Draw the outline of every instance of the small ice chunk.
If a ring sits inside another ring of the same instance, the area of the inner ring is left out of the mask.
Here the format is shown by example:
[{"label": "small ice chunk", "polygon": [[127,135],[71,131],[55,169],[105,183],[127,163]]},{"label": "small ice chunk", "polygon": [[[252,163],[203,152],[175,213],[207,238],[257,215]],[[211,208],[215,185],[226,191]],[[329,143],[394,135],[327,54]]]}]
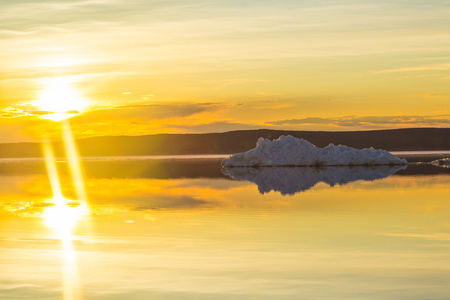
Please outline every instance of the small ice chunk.
[{"label": "small ice chunk", "polygon": [[342,145],[336,146],[332,144],[320,149],[305,139],[300,139],[290,136],[281,136],[277,139],[272,141],[260,137],[255,148],[246,152],[234,154],[222,161],[222,166],[227,167],[249,167],[304,166],[340,166],[363,165],[402,165],[407,164],[407,160],[398,158],[387,151],[370,148],[366,149],[357,149]]},{"label": "small ice chunk", "polygon": [[444,159],[440,159],[432,161],[431,164],[437,166],[446,168],[450,168],[450,158],[442,158]]}]

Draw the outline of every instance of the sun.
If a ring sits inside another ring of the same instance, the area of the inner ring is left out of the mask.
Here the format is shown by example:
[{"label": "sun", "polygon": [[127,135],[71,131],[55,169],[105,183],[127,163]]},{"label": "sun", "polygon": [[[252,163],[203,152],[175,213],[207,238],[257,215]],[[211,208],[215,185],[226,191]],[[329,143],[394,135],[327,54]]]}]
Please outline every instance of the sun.
[{"label": "sun", "polygon": [[39,109],[41,117],[47,119],[55,121],[61,121],[79,114],[87,108],[88,104],[87,100],[81,96],[79,92],[74,87],[72,82],[66,78],[52,78],[50,79],[46,79],[43,83],[43,88],[34,104]]}]

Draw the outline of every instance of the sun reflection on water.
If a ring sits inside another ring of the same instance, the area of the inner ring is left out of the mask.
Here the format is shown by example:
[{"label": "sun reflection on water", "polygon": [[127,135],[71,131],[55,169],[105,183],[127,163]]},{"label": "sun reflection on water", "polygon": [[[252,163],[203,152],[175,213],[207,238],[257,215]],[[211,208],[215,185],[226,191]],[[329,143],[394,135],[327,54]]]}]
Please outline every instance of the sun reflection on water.
[{"label": "sun reflection on water", "polygon": [[81,287],[79,279],[76,258],[76,251],[73,245],[73,230],[79,221],[85,216],[89,214],[89,210],[85,202],[78,203],[62,197],[59,197],[48,200],[51,203],[55,205],[46,207],[43,213],[44,223],[55,231],[62,243],[62,252],[61,252],[63,264],[62,277],[63,275],[63,300],[76,300],[81,299]]},{"label": "sun reflection on water", "polygon": [[48,202],[55,205],[51,206],[45,207],[44,211],[42,215],[45,224],[57,232],[59,237],[62,239],[66,239],[68,237],[72,237],[72,232],[75,227],[80,220],[85,216],[89,215],[89,209],[86,203],[84,202],[75,201],[61,197],[48,200]]}]

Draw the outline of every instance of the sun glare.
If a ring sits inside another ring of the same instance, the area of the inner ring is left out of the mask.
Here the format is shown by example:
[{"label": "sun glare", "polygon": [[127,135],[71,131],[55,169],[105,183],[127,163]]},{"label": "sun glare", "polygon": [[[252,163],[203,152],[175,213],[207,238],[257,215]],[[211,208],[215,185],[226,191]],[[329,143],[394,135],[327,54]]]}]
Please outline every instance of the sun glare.
[{"label": "sun glare", "polygon": [[[43,215],[46,224],[60,233],[63,238],[70,234],[73,228],[82,217],[89,214],[89,210],[84,193],[76,193],[81,194],[83,198],[76,201],[67,199],[62,194],[61,184],[57,168],[56,161],[53,151],[48,141],[44,141],[43,146],[46,166],[50,182],[53,195],[53,198],[48,200],[53,205],[46,208]],[[79,188],[76,183],[74,187]]]},{"label": "sun glare", "polygon": [[43,89],[35,103],[41,112],[41,117],[47,119],[55,121],[61,121],[79,114],[87,108],[88,104],[87,100],[81,96],[79,92],[73,87],[73,82],[66,78],[53,78],[51,79],[47,79],[43,84]]},{"label": "sun glare", "polygon": [[43,217],[47,226],[55,230],[60,234],[62,238],[67,238],[67,235],[70,235],[73,229],[80,219],[89,214],[89,209],[84,202],[73,201],[62,197],[58,197],[50,200],[54,205],[46,208],[44,212]]}]

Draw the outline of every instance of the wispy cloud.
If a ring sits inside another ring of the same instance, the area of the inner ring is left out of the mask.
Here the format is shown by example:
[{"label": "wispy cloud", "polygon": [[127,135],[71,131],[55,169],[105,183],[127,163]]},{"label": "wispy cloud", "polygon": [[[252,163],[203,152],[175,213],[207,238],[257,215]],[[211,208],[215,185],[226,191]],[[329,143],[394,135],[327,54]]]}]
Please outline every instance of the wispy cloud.
[{"label": "wispy cloud", "polygon": [[380,234],[380,236],[395,237],[409,239],[424,239],[428,240],[445,241],[450,241],[450,234],[444,233],[432,233],[428,234],[412,233],[383,233],[385,234]]},{"label": "wispy cloud", "polygon": [[[148,64],[163,59],[184,61],[187,57],[198,61],[210,61],[215,63],[195,65],[212,68],[224,68],[226,64],[233,64],[233,68],[260,64],[257,60],[276,60],[290,58],[326,57],[366,55],[375,53],[425,51],[418,45],[441,46],[449,35],[441,23],[448,15],[448,7],[443,3],[439,6],[425,6],[420,8],[410,5],[398,5],[390,3],[363,3],[356,1],[341,3],[323,1],[319,4],[311,1],[277,3],[250,1],[245,5],[235,2],[225,4],[221,1],[192,1],[188,4],[183,1],[150,2],[146,1],[49,1],[8,3],[3,5],[0,16],[4,25],[0,35],[7,40],[3,49],[8,56],[16,56],[9,49],[32,55],[48,53],[80,53],[117,64],[137,60]],[[420,22],[430,21],[425,28],[421,26],[418,34],[413,29],[419,26]],[[385,14],[386,10],[403,14]],[[424,34],[422,30],[428,30],[434,34]],[[19,37],[25,34],[30,34],[25,39]],[[432,16],[422,13],[427,10]]]},{"label": "wispy cloud", "polygon": [[432,98],[442,96],[439,94],[411,94],[410,97],[419,97]]},{"label": "wispy cloud", "polygon": [[247,123],[238,122],[234,121],[222,120],[208,123],[204,123],[193,125],[186,124],[180,125],[166,125],[169,127],[180,129],[186,132],[195,133],[223,132],[239,130],[259,129],[265,127],[264,125]]},{"label": "wispy cloud", "polygon": [[407,125],[424,126],[450,126],[450,115],[435,115],[422,116],[418,115],[414,116],[349,116],[325,118],[319,117],[312,117],[297,119],[289,119],[265,122],[268,124],[281,126],[284,125],[300,125],[317,124],[342,127],[359,127],[382,126],[403,126]]},{"label": "wispy cloud", "polygon": [[43,111],[36,108],[31,105],[13,105],[15,106],[11,106],[1,109],[0,112],[0,119],[10,119],[28,117],[36,117],[55,113],[53,112],[47,111]]},{"label": "wispy cloud", "polygon": [[98,122],[116,120],[131,120],[152,121],[173,118],[180,118],[192,116],[204,112],[211,112],[223,108],[223,105],[216,103],[179,103],[173,102],[171,103],[148,103],[124,105],[117,105],[90,111],[87,112],[74,118],[74,122]]},{"label": "wispy cloud", "polygon": [[383,70],[376,72],[379,73],[398,73],[415,72],[436,71],[441,71],[450,70],[450,64],[448,63],[445,63],[441,64],[436,64],[420,66],[391,69]]},{"label": "wispy cloud", "polygon": [[[211,112],[229,106],[225,104],[213,103],[181,103],[173,102],[171,103],[141,103],[126,105],[114,105],[94,107],[90,110],[79,116],[74,119],[75,122],[86,122],[90,121],[101,122],[101,120],[107,120],[120,119],[125,120],[129,119],[150,120],[159,120],[169,118],[181,118],[190,116],[204,112]],[[31,104],[22,104],[7,107],[0,110],[0,118],[16,118],[34,116],[40,116],[52,113],[48,111],[43,111],[36,108]]]}]

